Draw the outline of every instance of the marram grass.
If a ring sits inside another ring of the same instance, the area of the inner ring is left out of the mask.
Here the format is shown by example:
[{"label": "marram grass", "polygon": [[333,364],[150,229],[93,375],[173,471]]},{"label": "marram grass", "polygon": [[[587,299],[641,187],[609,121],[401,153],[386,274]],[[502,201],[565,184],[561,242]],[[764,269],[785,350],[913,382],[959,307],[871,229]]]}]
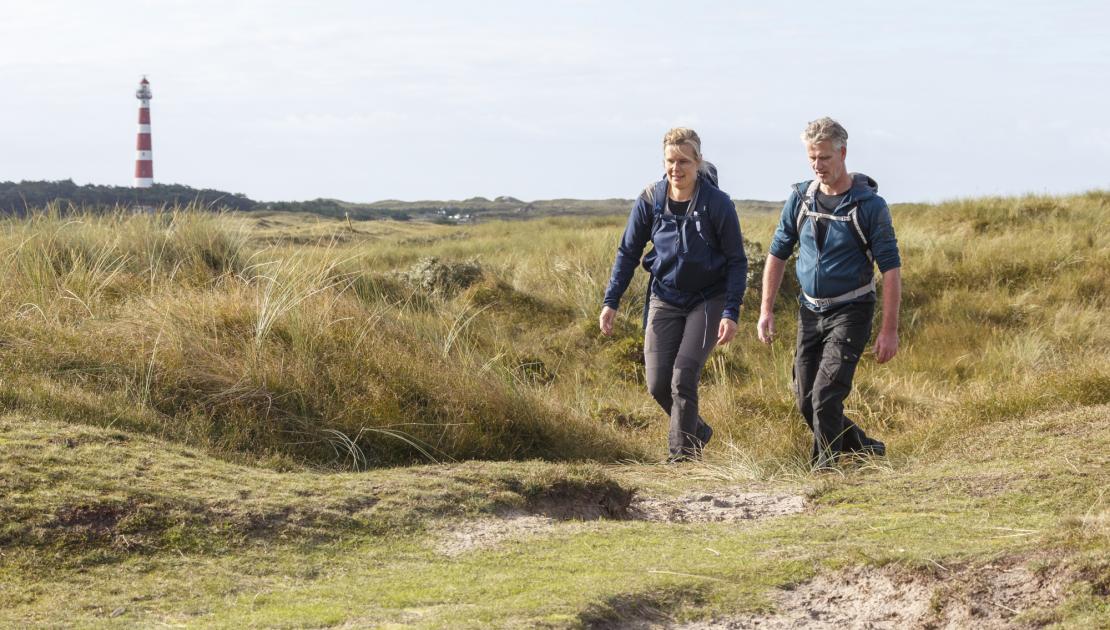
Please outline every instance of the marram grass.
[{"label": "marram grass", "polygon": [[[136,428],[220,452],[296,464],[354,467],[463,459],[654,460],[662,457],[666,419],[642,388],[639,318],[645,279],[638,275],[626,295],[615,338],[600,337],[594,322],[624,218],[554,219],[451,227],[329,221],[215,214],[188,207],[153,214],[45,212],[0,223],[0,324],[6,344],[5,380],[63,389],[87,401],[70,419],[111,425],[123,404]],[[1110,294],[1110,242],[1106,193],[1074,196],[971,200],[895,207],[894,216],[903,254],[904,303],[899,357],[884,367],[865,357],[848,404],[852,417],[890,443],[894,456],[925,456],[937,436],[1063,402],[1105,403],[1110,397],[1110,327],[1104,319]],[[767,348],[754,340],[756,290],[747,294],[737,341],[712,355],[703,380],[702,407],[722,445],[708,450],[709,459],[779,462],[800,460],[807,436],[793,409],[789,388],[795,306],[788,295],[777,312],[779,341]],[[411,282],[405,272],[429,257],[481,266],[477,284],[442,293]],[[769,241],[776,216],[740,217],[748,241]],[[44,405],[42,396],[13,393],[17,405]],[[644,419],[623,425],[612,418]]]}]

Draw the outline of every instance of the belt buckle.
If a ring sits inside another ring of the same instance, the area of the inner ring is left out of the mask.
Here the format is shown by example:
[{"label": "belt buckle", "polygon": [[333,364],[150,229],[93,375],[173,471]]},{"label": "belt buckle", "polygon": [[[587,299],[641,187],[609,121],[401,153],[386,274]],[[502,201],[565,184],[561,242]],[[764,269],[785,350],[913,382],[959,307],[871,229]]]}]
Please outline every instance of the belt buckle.
[{"label": "belt buckle", "polygon": [[832,302],[830,298],[819,298],[815,301],[817,301],[817,305],[822,308],[826,308],[832,305]]}]

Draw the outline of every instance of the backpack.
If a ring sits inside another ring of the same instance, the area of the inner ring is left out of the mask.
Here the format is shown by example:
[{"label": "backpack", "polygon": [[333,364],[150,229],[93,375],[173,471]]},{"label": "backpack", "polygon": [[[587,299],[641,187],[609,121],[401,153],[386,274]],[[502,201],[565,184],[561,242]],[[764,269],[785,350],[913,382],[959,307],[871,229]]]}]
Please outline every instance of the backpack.
[{"label": "backpack", "polygon": [[821,212],[814,210],[816,195],[819,184],[818,180],[813,180],[810,184],[802,198],[796,220],[796,232],[800,237],[801,227],[807,217],[812,217],[815,223],[819,217],[833,221],[844,222],[850,222],[854,229],[849,231],[869,261],[874,261],[870,245],[860,224],[858,217],[859,203],[854,201],[847,215],[835,215]]}]

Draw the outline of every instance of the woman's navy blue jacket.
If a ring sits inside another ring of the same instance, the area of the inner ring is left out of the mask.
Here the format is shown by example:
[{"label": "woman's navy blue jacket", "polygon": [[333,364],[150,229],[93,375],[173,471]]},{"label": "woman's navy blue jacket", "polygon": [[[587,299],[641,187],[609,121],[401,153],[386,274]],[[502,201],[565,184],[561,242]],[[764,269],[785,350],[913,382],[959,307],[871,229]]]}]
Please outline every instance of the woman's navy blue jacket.
[{"label": "woman's navy blue jacket", "polygon": [[653,256],[649,256],[652,279],[651,292],[668,304],[689,309],[705,300],[725,294],[724,318],[736,321],[746,286],[747,263],[738,216],[731,198],[700,174],[694,201],[684,216],[664,215],[667,187],[665,178],[644,190],[631,211],[623,238],[619,246],[604,300],[605,305],[617,310],[621,297],[629,285],[646,244],[650,241],[654,244]]}]

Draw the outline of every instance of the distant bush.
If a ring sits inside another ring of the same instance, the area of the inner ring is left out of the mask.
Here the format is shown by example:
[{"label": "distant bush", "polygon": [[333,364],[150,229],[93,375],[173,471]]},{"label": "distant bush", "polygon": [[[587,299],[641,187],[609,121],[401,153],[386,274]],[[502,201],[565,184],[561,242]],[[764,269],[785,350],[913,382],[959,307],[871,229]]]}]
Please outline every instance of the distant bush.
[{"label": "distant bush", "polygon": [[427,257],[422,259],[402,275],[409,283],[427,292],[439,294],[443,296],[452,296],[478,282],[482,277],[483,273],[480,264],[475,260],[455,262],[445,262],[436,257]]},{"label": "distant bush", "polygon": [[[748,261],[747,290],[746,303],[757,309],[761,299],[763,287],[762,282],[767,256],[766,250],[761,243],[744,238],[744,248]],[[799,294],[801,289],[793,270],[798,256],[794,254],[786,262],[786,271],[781,282],[776,303],[781,306],[793,302]]]}]

